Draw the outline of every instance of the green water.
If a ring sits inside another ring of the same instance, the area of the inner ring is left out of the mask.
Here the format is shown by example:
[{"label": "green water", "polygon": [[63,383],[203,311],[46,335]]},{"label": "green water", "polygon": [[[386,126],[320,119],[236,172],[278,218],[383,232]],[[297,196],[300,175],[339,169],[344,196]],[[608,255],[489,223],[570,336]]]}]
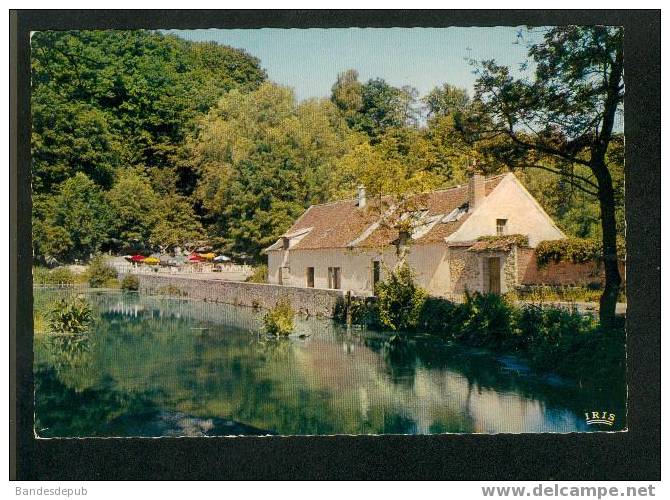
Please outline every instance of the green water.
[{"label": "green water", "polygon": [[[270,341],[259,334],[262,314],[245,308],[203,302],[109,292],[87,293],[98,318],[88,342],[67,351],[44,335],[35,335],[36,433],[41,437],[228,435],[250,434],[313,435],[336,434],[398,434],[528,432],[565,432],[621,429],[624,421],[624,397],[588,392],[555,377],[533,373],[517,360],[486,351],[458,348],[430,335],[417,336],[401,348],[389,349],[382,334],[347,330],[326,320],[300,320],[297,331],[306,337]],[[608,410],[618,414],[615,427],[586,426],[584,411]],[[35,310],[43,310],[61,295],[73,293],[35,290]]]}]

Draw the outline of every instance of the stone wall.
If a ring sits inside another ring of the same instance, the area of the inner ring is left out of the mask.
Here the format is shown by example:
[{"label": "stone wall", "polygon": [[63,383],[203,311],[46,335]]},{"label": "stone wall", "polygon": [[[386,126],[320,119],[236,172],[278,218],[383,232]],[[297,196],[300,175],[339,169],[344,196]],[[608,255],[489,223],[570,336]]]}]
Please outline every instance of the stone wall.
[{"label": "stone wall", "polygon": [[137,275],[140,291],[147,294],[161,294],[184,297],[228,304],[267,309],[273,307],[280,298],[287,298],[295,310],[304,314],[316,316],[332,317],[336,304],[345,297],[345,292],[338,290],[328,290],[228,281],[153,275]]},{"label": "stone wall", "polygon": [[509,252],[503,253],[502,258],[503,265],[501,275],[501,285],[503,293],[507,292],[514,289],[518,283],[518,249],[515,245]]},{"label": "stone wall", "polygon": [[[584,286],[594,283],[604,284],[604,266],[598,265],[594,262],[576,264],[571,262],[549,263],[541,268],[537,266],[535,251],[531,249],[518,249],[518,262],[519,284],[527,286],[532,285],[575,286]],[[620,263],[620,271],[623,281],[625,281],[625,263]]]},{"label": "stone wall", "polygon": [[449,249],[449,267],[451,283],[451,295],[449,298],[456,300],[460,298],[466,290],[473,291],[482,291],[483,285],[482,271],[479,257],[476,253],[468,251],[467,247],[455,247]]}]

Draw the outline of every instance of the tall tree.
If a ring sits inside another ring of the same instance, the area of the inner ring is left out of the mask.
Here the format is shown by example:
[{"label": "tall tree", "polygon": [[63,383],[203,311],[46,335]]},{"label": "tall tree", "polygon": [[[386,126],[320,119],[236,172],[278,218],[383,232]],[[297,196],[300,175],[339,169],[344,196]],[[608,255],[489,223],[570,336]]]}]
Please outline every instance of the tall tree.
[{"label": "tall tree", "polygon": [[419,120],[418,97],[417,90],[409,86],[405,86],[401,88],[394,87],[381,78],[372,79],[363,84],[358,81],[358,72],[353,69],[339,74],[336,83],[332,86],[331,100],[341,112],[350,128],[366,133],[373,143],[377,142],[388,130],[417,125]]},{"label": "tall tree", "polygon": [[198,241],[204,239],[204,234],[202,226],[194,211],[192,206],[186,198],[175,194],[172,194],[162,198],[158,205],[157,209],[160,216],[152,230],[149,239],[150,243],[158,247],[162,252],[179,247],[185,247],[189,243]]},{"label": "tall tree", "polygon": [[110,226],[114,217],[104,199],[104,195],[100,187],[82,172],[78,172],[72,177],[60,184],[55,195],[50,197],[37,196],[33,214],[33,246],[36,256],[45,260],[55,259],[62,262],[74,259],[86,259],[92,254],[100,250],[109,240],[111,234]]},{"label": "tall tree", "polygon": [[606,278],[600,302],[600,320],[603,325],[612,325],[621,281],[618,265],[617,243],[616,196],[607,154],[615,134],[617,117],[621,115],[624,99],[623,28],[600,26],[564,26],[544,30],[540,40],[530,43],[527,52],[536,66],[533,80],[513,77],[509,69],[492,61],[482,61],[475,89],[475,99],[480,111],[469,123],[475,139],[483,140],[484,149],[513,168],[536,168],[557,173],[571,186],[597,198],[599,203],[604,265]]},{"label": "tall tree", "polygon": [[362,88],[362,100],[361,117],[357,125],[357,129],[363,131],[375,142],[387,131],[392,128],[400,128],[416,121],[414,102],[417,93],[410,86],[400,89],[392,86],[379,77],[368,81]]},{"label": "tall tree", "polygon": [[290,89],[265,82],[256,91],[244,94],[235,90],[227,94],[200,123],[198,136],[191,144],[191,158],[200,178],[195,194],[201,204],[205,221],[212,236],[219,238],[228,251],[261,259],[261,250],[274,242],[310,204],[325,202],[336,180],[333,176],[335,162],[348,151],[352,143],[360,139],[349,129],[334,105],[326,100],[311,100],[298,104]]},{"label": "tall tree", "polygon": [[466,90],[446,83],[442,85],[434,88],[421,100],[428,108],[428,113],[429,117],[433,117],[451,115],[464,112],[470,103],[470,99]]},{"label": "tall tree", "polygon": [[[241,50],[212,43],[195,43],[169,35],[141,30],[98,30],[94,31],[43,31],[34,33],[31,39],[32,185],[34,202],[35,258],[57,257],[66,260],[86,256],[100,245],[97,239],[91,241],[70,235],[66,207],[73,197],[64,195],[75,187],[65,183],[75,179],[81,195],[86,183],[91,182],[104,191],[100,193],[103,212],[115,211],[120,215],[105,224],[114,247],[127,246],[133,241],[142,246],[158,241],[163,245],[199,231],[197,216],[189,223],[192,208],[179,195],[191,195],[197,181],[197,174],[184,160],[187,138],[194,133],[195,124],[223,95],[234,89],[244,92],[255,90],[267,78],[258,59]],[[88,217],[82,226],[97,219]]]},{"label": "tall tree", "polygon": [[106,194],[107,201],[115,216],[112,225],[113,232],[117,245],[122,248],[127,248],[135,250],[143,250],[149,247],[150,237],[156,225],[164,218],[160,210],[161,206],[161,200],[153,189],[147,176],[139,169],[126,169],[119,173],[117,182]]},{"label": "tall tree", "polygon": [[362,93],[363,89],[363,85],[358,79],[359,75],[356,70],[351,69],[337,75],[336,83],[332,86],[331,96],[331,100],[342,113],[347,123],[351,128],[355,128],[363,108],[363,98]]}]

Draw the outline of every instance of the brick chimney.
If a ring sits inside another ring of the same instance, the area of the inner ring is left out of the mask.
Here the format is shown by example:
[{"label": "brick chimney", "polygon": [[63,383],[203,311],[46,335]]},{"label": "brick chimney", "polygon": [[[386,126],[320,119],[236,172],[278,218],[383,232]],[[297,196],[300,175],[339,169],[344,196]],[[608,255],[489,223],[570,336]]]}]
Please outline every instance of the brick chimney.
[{"label": "brick chimney", "polygon": [[485,197],[485,177],[480,174],[476,173],[469,179],[468,190],[468,199],[469,207],[470,211],[476,209],[483,201]]},{"label": "brick chimney", "polygon": [[357,204],[359,208],[364,208],[366,205],[366,190],[364,186],[359,184],[358,189],[358,202]]}]

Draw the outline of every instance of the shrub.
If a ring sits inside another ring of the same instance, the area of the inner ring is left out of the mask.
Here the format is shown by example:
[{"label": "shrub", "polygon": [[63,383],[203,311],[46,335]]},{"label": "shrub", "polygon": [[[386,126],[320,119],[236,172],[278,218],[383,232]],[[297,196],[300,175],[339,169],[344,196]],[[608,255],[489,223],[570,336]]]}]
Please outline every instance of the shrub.
[{"label": "shrub", "polygon": [[[622,374],[625,367],[625,336],[621,327],[606,331],[599,327],[594,319],[587,315],[582,315],[575,311],[556,308],[544,308],[540,314],[533,313],[533,327],[529,321],[519,323],[520,328],[525,328],[525,334],[530,338],[526,355],[535,367],[582,380],[594,380],[604,387],[623,380]],[[529,313],[524,311],[522,315]]]},{"label": "shrub", "polygon": [[91,259],[88,269],[88,282],[90,287],[94,288],[98,288],[112,285],[117,278],[117,271],[107,263],[102,255],[98,254]]},{"label": "shrub", "polygon": [[[466,294],[465,301],[459,304],[442,298],[424,296],[416,324],[412,327],[405,322],[398,330],[421,330],[471,346],[494,348],[499,351],[517,353],[536,369],[569,377],[584,384],[600,388],[611,388],[613,384],[625,384],[625,336],[623,324],[607,331],[601,328],[592,316],[579,313],[576,309],[570,309],[532,304],[516,305],[506,298],[493,294]],[[351,297],[351,322],[360,322],[367,317],[368,325],[374,328],[389,328],[388,324],[381,321],[382,310],[391,310],[389,317],[398,319],[402,304],[412,303],[407,297],[413,296],[405,278],[396,277],[383,285],[378,307],[374,302]],[[405,339],[399,333],[389,337],[385,345],[398,355]],[[345,321],[345,303],[341,302],[336,319]],[[391,294],[391,290],[404,292]],[[392,295],[397,298],[390,301]]]},{"label": "shrub", "polygon": [[368,326],[379,326],[379,319],[378,302],[375,297],[351,297],[349,306],[350,308],[350,319],[352,324]]},{"label": "shrub", "polygon": [[139,279],[135,276],[131,274],[127,274],[123,279],[121,283],[121,288],[126,291],[137,291],[139,288]]},{"label": "shrub", "polygon": [[492,293],[482,294],[477,292],[473,294],[466,293],[466,301],[459,306],[461,310],[458,314],[459,324],[455,325],[455,337],[464,339],[470,345],[485,345],[498,346],[507,340],[511,338],[513,330],[512,320],[513,316],[513,308],[502,296]]},{"label": "shrub", "polygon": [[421,312],[418,328],[430,332],[436,332],[443,333],[449,336],[454,336],[457,325],[461,322],[460,316],[463,311],[460,305],[446,299],[435,297],[428,297],[425,302]]},{"label": "shrub", "polygon": [[50,279],[53,284],[74,284],[76,280],[76,276],[71,270],[66,267],[58,267],[50,270]]},{"label": "shrub", "polygon": [[40,266],[34,266],[32,272],[33,284],[44,285],[49,283],[50,276],[50,272],[47,268]]},{"label": "shrub", "polygon": [[33,268],[33,284],[42,285],[65,284],[74,284],[76,281],[76,277],[72,271],[66,267],[58,267],[51,270],[43,267],[38,266]]},{"label": "shrub", "polygon": [[252,275],[247,278],[245,282],[256,283],[268,283],[268,266],[263,264],[258,266],[254,268]]},{"label": "shrub", "polygon": [[88,302],[82,298],[77,298],[70,301],[62,299],[54,303],[46,315],[48,327],[48,332],[54,334],[83,334],[88,331],[93,318],[92,310]]},{"label": "shrub", "polygon": [[427,297],[427,292],[416,285],[412,271],[408,265],[404,264],[389,274],[386,280],[378,283],[375,290],[378,299],[377,308],[380,323],[392,330],[406,331],[414,329],[419,323],[420,315]]},{"label": "shrub", "polygon": [[347,303],[347,297],[339,297],[337,301],[333,312],[333,316],[336,321],[343,323],[347,323],[347,306],[349,309],[349,319],[351,324],[377,328],[381,327],[379,320],[379,315],[377,301],[376,297],[364,297],[350,296]]},{"label": "shrub", "polygon": [[263,318],[266,333],[276,336],[287,336],[294,331],[294,319],[295,313],[288,299],[282,297],[275,305],[275,306],[266,313]]}]

